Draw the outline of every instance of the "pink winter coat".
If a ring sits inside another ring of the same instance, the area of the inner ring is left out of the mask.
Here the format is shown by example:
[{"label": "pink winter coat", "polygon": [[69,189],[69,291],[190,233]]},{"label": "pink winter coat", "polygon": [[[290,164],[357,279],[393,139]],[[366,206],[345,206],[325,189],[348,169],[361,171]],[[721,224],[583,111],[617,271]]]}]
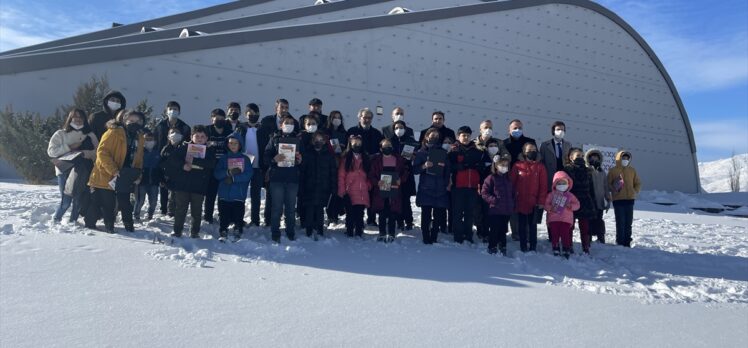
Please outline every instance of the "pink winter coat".
[{"label": "pink winter coat", "polygon": [[366,173],[362,167],[362,158],[354,156],[353,161],[352,171],[346,171],[345,158],[342,158],[338,169],[338,195],[341,196],[348,195],[352,205],[363,205],[369,208],[370,202],[369,192],[371,187]]},{"label": "pink winter coat", "polygon": [[[553,175],[552,191],[547,195],[544,206],[545,210],[548,212],[547,217],[547,222],[562,222],[570,224],[573,224],[574,220],[573,212],[580,208],[580,201],[570,192],[573,185],[573,180],[563,171],[558,171]],[[561,192],[556,190],[557,182],[561,179],[566,179],[569,184],[569,186],[566,192]],[[563,208],[557,206],[553,201],[565,201]]]}]

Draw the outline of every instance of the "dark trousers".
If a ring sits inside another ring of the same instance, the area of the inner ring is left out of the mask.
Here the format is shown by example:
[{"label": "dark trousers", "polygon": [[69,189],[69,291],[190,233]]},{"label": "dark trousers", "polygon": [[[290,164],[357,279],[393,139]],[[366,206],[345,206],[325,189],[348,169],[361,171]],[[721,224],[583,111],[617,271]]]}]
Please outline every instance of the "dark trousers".
[{"label": "dark trousers", "polygon": [[431,244],[437,242],[438,234],[440,232],[446,232],[446,208],[439,208],[428,206],[421,206],[421,228],[423,235],[423,242],[426,244]]},{"label": "dark trousers", "polygon": [[477,236],[480,238],[487,239],[489,233],[488,231],[489,227],[485,220],[486,220],[488,209],[488,204],[482,199],[478,198],[473,211],[474,215],[473,221],[477,231]]},{"label": "dark trousers", "polygon": [[273,197],[272,202],[271,230],[273,239],[280,239],[280,220],[282,215],[285,216],[285,224],[286,234],[289,239],[295,237],[295,223],[296,213],[295,215],[297,193],[298,189],[298,183],[270,182],[270,195]]},{"label": "dark trousers", "polygon": [[305,223],[304,227],[306,228],[307,234],[311,234],[312,230],[317,230],[320,235],[323,234],[324,218],[324,205],[304,204],[305,212]]},{"label": "dark trousers", "polygon": [[488,248],[495,250],[497,247],[502,250],[506,250],[506,234],[508,230],[508,223],[511,215],[485,215],[485,219],[483,225],[487,227],[488,239]]},{"label": "dark trousers", "polygon": [[527,214],[517,213],[518,225],[518,235],[520,244],[520,248],[522,252],[531,251],[535,251],[537,243],[537,226],[535,220],[535,214],[533,213]]},{"label": "dark trousers", "polygon": [[173,194],[166,186],[162,186],[159,188],[159,192],[160,210],[161,214],[166,215],[168,212],[173,214],[174,210],[173,201]]},{"label": "dark trousers", "polygon": [[343,199],[336,194],[332,194],[326,209],[328,219],[331,220],[336,221],[340,218],[338,217],[343,214],[345,205]]},{"label": "dark trousers", "polygon": [[519,222],[518,215],[519,214],[515,213],[510,216],[510,221],[511,235],[513,239],[517,239],[518,238],[519,230]]},{"label": "dark trousers", "polygon": [[603,218],[603,210],[599,210],[595,212],[595,216],[589,220],[590,226],[590,235],[596,237],[598,242],[605,243],[605,224]]},{"label": "dark trousers", "polygon": [[378,213],[379,236],[384,236],[388,235],[394,237],[396,234],[395,228],[396,226],[397,214],[391,211],[390,198],[384,200],[384,209]]},{"label": "dark trousers", "polygon": [[221,236],[226,236],[229,227],[232,223],[234,226],[234,230],[241,233],[244,223],[245,205],[245,201],[229,201],[218,199],[218,206],[220,225],[219,232]]},{"label": "dark trousers", "polygon": [[211,222],[213,221],[213,213],[214,213],[217,194],[219,183],[215,178],[211,177],[209,181],[207,191],[205,196],[205,200],[204,215],[206,221]]},{"label": "dark trousers", "polygon": [[[272,214],[272,196],[270,192],[270,183],[265,183],[265,204],[263,214],[264,222],[267,226],[271,226]],[[264,179],[265,172],[263,172],[263,181]]]},{"label": "dark trousers", "polygon": [[264,181],[264,176],[259,168],[254,168],[253,175],[250,182],[250,219],[251,223],[258,225],[260,224],[260,216],[261,196],[261,192]]},{"label": "dark trousers", "polygon": [[106,230],[113,230],[116,213],[116,196],[115,191],[97,188],[95,188],[91,194],[91,203],[89,209],[88,209],[84,218],[86,227],[95,228],[98,219],[103,218]]},{"label": "dark trousers", "polygon": [[200,230],[201,219],[202,215],[202,207],[205,196],[201,194],[192,193],[181,191],[174,191],[175,203],[174,232],[181,237],[183,230],[188,207],[190,208],[191,218],[191,226],[190,231],[193,236],[198,234]]},{"label": "dark trousers", "polygon": [[346,232],[348,235],[352,235],[363,236],[364,216],[365,205],[352,205],[348,199],[346,207],[346,216],[345,220],[346,224]]},{"label": "dark trousers", "polygon": [[[366,208],[366,216],[367,216],[366,220],[367,224],[374,224],[377,220],[377,218],[376,213],[373,212],[371,208]],[[371,198],[371,194],[370,192],[370,196]]]},{"label": "dark trousers", "polygon": [[476,189],[464,188],[457,188],[452,190],[452,205],[453,215],[452,226],[454,234],[454,241],[461,244],[464,240],[473,241],[472,230],[475,205],[477,198],[477,193]]},{"label": "dark trousers", "polygon": [[452,221],[452,192],[450,191],[448,195],[449,200],[448,207],[446,210],[446,225],[447,229],[443,232],[450,234],[453,234]]},{"label": "dark trousers", "polygon": [[134,217],[140,220],[142,208],[145,203],[146,197],[148,201],[148,208],[147,213],[150,218],[155,212],[157,196],[159,192],[159,188],[158,185],[138,185],[136,188],[136,203],[134,213]]},{"label": "dark trousers", "polygon": [[411,205],[411,196],[403,194],[402,197],[402,203],[401,212],[397,218],[397,224],[399,227],[408,226],[413,226],[413,213]]},{"label": "dark trousers", "polygon": [[613,202],[616,224],[616,244],[629,247],[632,240],[632,229],[634,206],[634,200],[618,200]]},{"label": "dark trousers", "polygon": [[[589,253],[590,244],[591,240],[590,229],[590,224],[588,219],[579,218],[575,220],[577,220],[580,232],[580,238],[583,250],[585,253]],[[570,227],[573,236],[574,225],[573,223]]]}]

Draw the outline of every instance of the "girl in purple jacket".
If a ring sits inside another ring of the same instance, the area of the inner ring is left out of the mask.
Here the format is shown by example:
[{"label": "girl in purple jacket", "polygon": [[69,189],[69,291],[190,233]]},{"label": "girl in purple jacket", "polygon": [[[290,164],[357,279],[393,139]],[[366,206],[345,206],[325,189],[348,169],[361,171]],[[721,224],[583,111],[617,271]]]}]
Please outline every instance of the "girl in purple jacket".
[{"label": "girl in purple jacket", "polygon": [[488,210],[486,215],[484,215],[484,226],[488,226],[488,235],[489,239],[488,250],[489,254],[495,254],[499,251],[502,256],[506,256],[506,234],[508,230],[508,223],[511,215],[514,210],[514,203],[515,199],[512,184],[508,174],[510,163],[510,157],[502,157],[491,166],[492,175],[488,176],[484,181],[481,191],[481,197],[488,205]]}]

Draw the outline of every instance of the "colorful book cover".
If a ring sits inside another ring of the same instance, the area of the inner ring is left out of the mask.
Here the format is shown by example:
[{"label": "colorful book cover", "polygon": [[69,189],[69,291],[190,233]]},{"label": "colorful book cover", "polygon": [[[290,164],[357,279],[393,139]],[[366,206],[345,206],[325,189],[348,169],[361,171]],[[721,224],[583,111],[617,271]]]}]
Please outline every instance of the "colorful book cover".
[{"label": "colorful book cover", "polygon": [[204,159],[206,155],[206,149],[207,149],[206,145],[192,144],[188,144],[186,157],[188,158],[188,162],[191,162],[191,159],[197,158],[202,159]]},{"label": "colorful book cover", "polygon": [[243,173],[244,169],[244,164],[245,162],[243,157],[239,158],[229,158],[228,161],[228,169],[230,170],[235,168],[239,168]]}]

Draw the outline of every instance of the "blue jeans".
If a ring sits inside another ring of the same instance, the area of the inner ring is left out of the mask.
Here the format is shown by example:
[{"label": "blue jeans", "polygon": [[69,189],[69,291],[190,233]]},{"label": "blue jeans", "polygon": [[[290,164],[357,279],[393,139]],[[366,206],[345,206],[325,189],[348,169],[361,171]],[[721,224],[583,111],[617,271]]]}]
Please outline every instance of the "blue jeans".
[{"label": "blue jeans", "polygon": [[296,201],[298,190],[298,183],[269,182],[269,186],[272,206],[271,213],[271,229],[273,237],[280,237],[280,218],[282,214],[285,216],[286,234],[289,237],[294,237],[295,233],[295,217]]},{"label": "blue jeans", "polygon": [[136,202],[135,209],[133,215],[135,219],[140,219],[141,213],[142,208],[145,202],[146,196],[147,196],[149,206],[148,209],[148,216],[152,216],[154,214],[156,206],[157,198],[159,191],[159,185],[138,185],[136,192]]},{"label": "blue jeans", "polygon": [[70,171],[64,173],[57,176],[59,189],[61,196],[61,201],[56,212],[54,216],[54,221],[60,221],[65,213],[72,204],[72,209],[70,217],[70,222],[78,220],[80,207],[79,206],[79,198],[65,195],[64,192],[66,182],[70,173]]}]

